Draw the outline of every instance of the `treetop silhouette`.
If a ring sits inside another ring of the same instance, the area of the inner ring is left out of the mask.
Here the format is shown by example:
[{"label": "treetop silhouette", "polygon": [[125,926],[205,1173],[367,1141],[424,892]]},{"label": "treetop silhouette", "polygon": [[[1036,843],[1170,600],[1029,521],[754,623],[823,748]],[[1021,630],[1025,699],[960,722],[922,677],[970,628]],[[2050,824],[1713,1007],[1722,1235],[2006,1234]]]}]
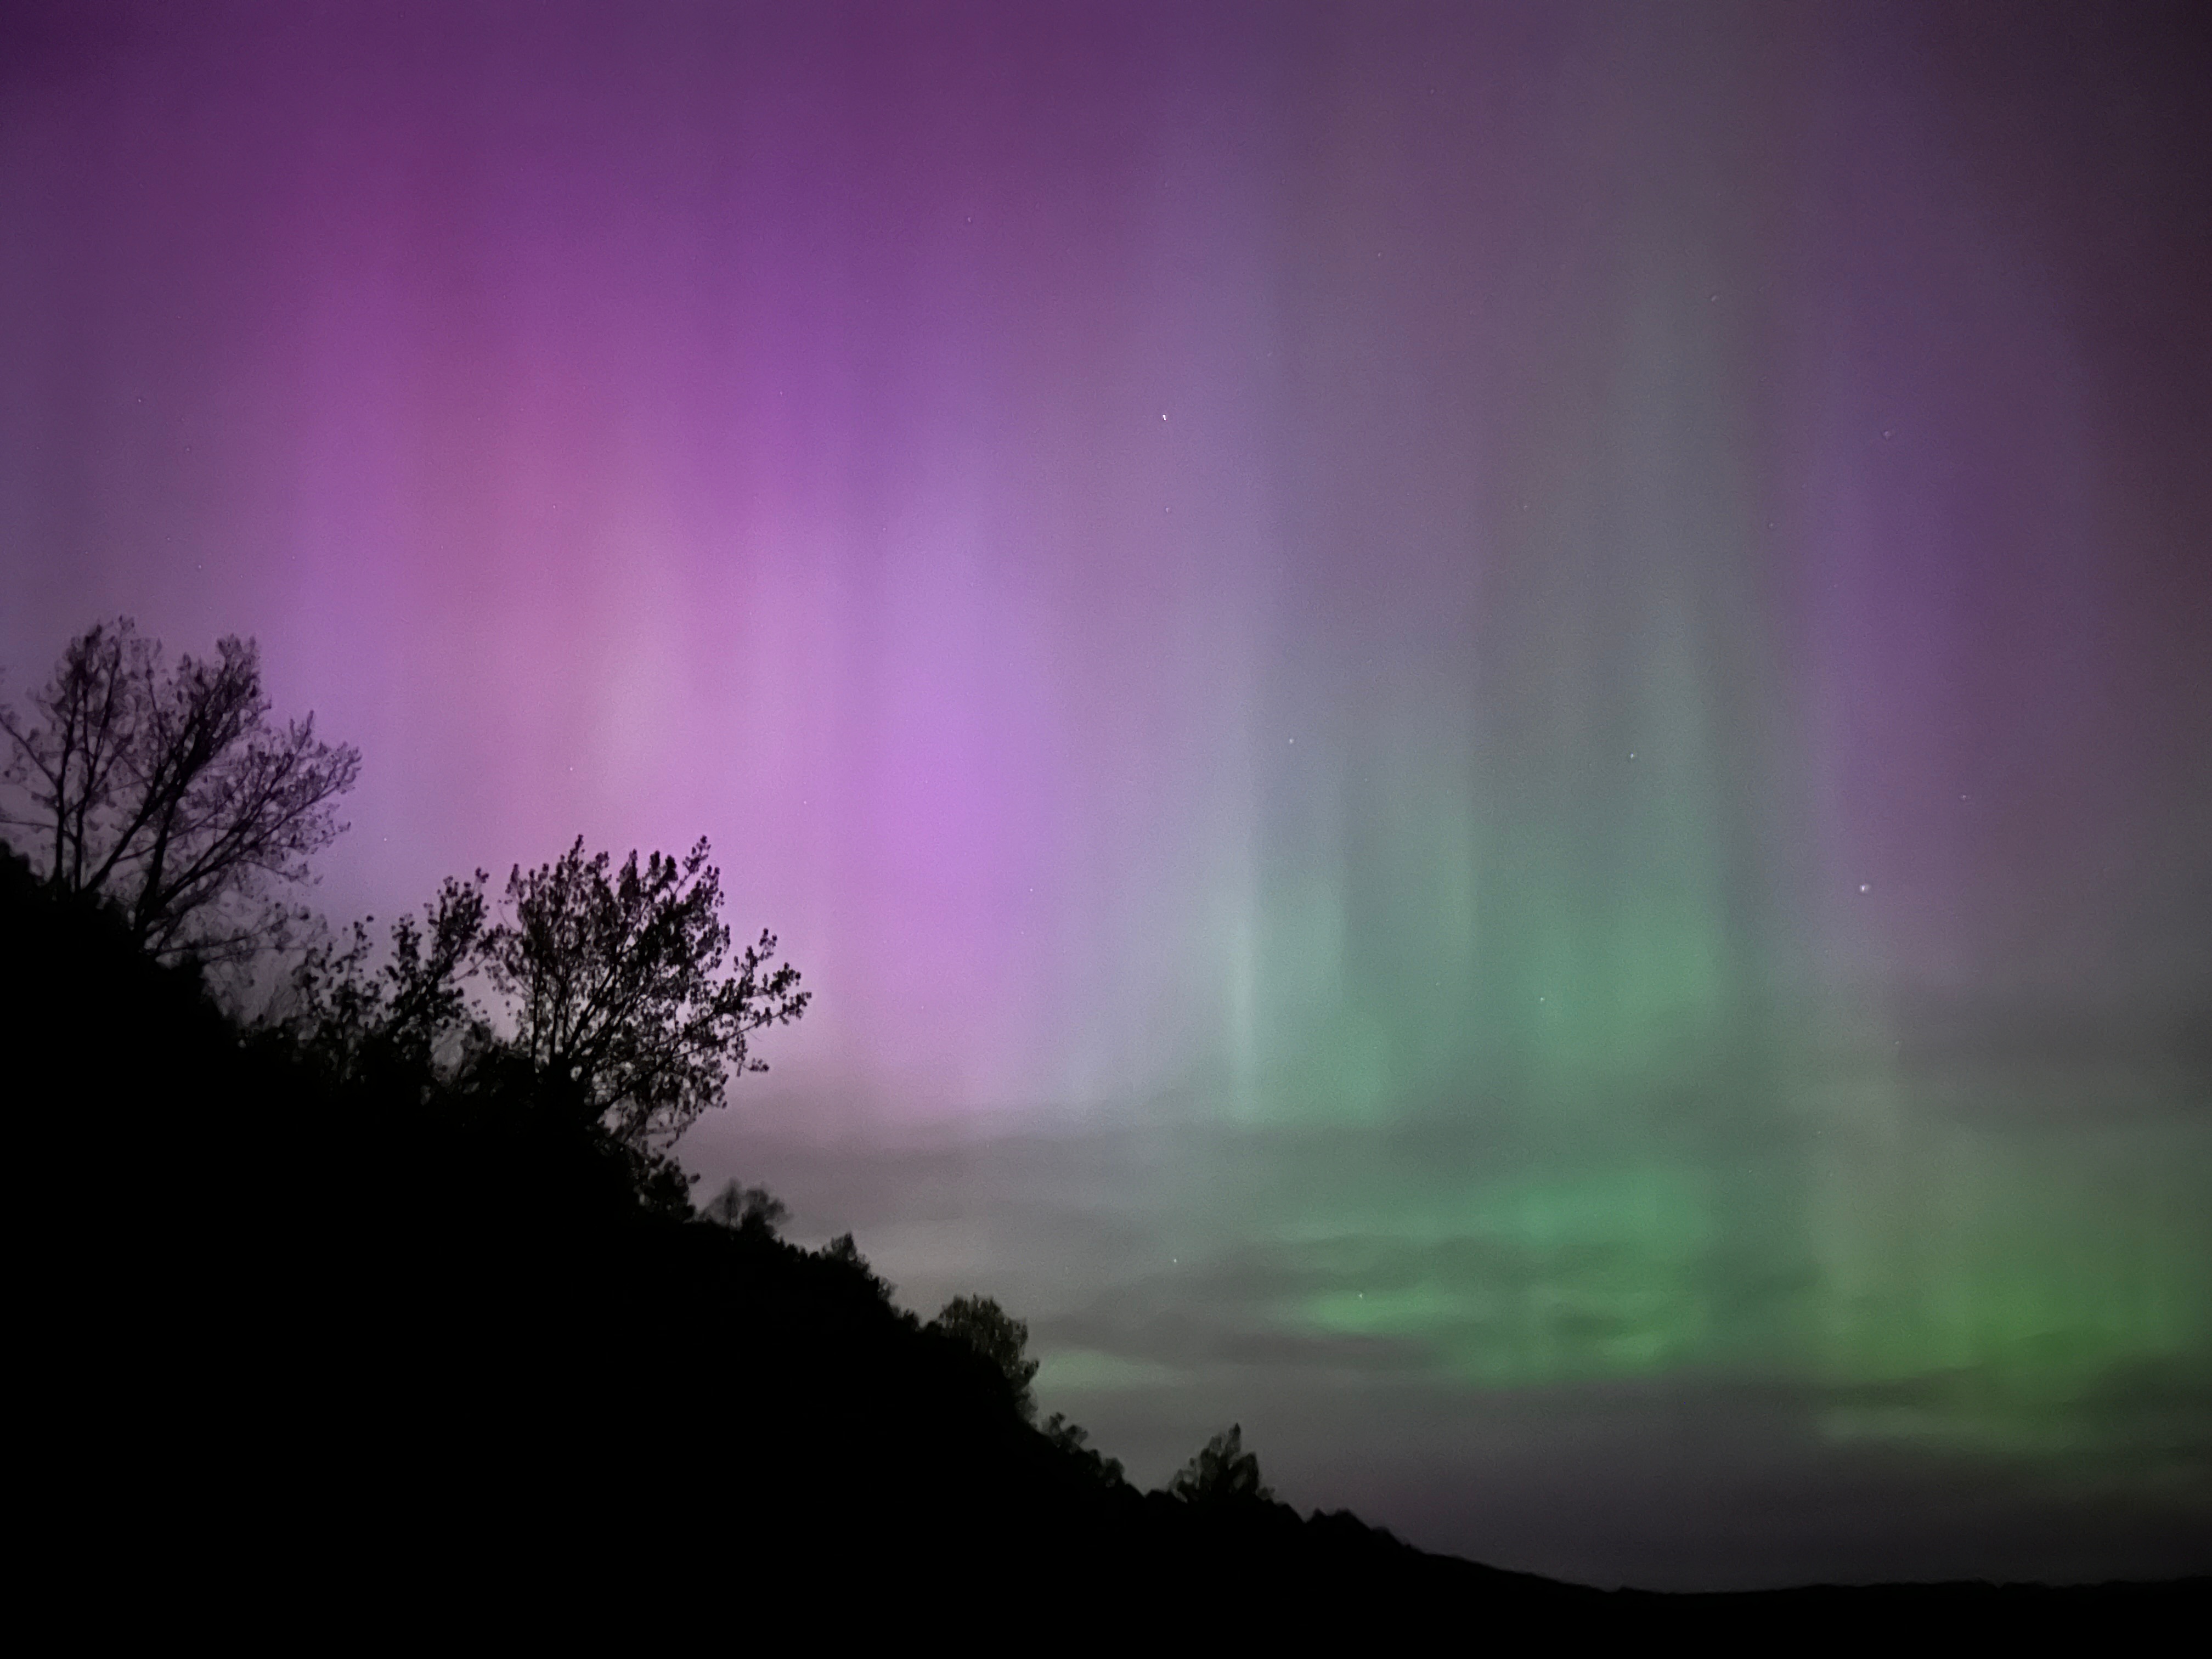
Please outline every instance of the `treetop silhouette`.
[{"label": "treetop silhouette", "polygon": [[1242,1449],[1241,1425],[1233,1424],[1228,1430],[1213,1437],[1173,1478],[1168,1489],[1171,1496],[1191,1504],[1273,1503],[1273,1492],[1262,1482],[1256,1455]]},{"label": "treetop silhouette", "polygon": [[[580,836],[559,860],[528,871],[514,866],[497,910],[488,902],[486,872],[447,881],[421,921],[404,915],[392,927],[390,955],[375,970],[367,927],[356,923],[346,946],[311,949],[292,975],[296,1006],[285,1024],[309,1047],[350,1073],[397,1063],[465,1081],[526,1076],[538,1105],[577,1127],[592,1128],[648,1163],[659,1158],[705,1109],[720,1103],[732,1075],[768,1069],[750,1044],[761,1029],[797,1020],[811,1001],[796,967],[775,962],[776,937],[764,931],[732,960],[719,877],[703,837],[682,858],[632,853],[617,870],[605,852],[586,855]],[[784,1217],[771,1195],[738,1191],[722,1220],[775,1226]],[[470,997],[466,981],[481,975],[504,1001],[507,1035]]]},{"label": "treetop silhouette", "polygon": [[1030,1330],[1026,1322],[1009,1314],[993,1297],[963,1294],[949,1300],[933,1322],[933,1327],[967,1344],[999,1370],[1006,1379],[1024,1421],[1033,1419],[1036,1409],[1031,1386],[1041,1363],[1025,1355]]},{"label": "treetop silhouette", "polygon": [[732,1230],[775,1235],[791,1218],[788,1206],[764,1186],[746,1187],[733,1177],[699,1209],[700,1218]]},{"label": "treetop silhouette", "polygon": [[605,852],[586,855],[580,836],[559,860],[526,872],[516,866],[506,887],[504,915],[483,933],[478,952],[490,982],[508,999],[516,1026],[515,1046],[581,1115],[638,1150],[664,1150],[721,1097],[729,1074],[767,1070],[748,1045],[753,1032],[799,1018],[810,1000],[793,966],[775,963],[776,937],[764,930],[725,970],[732,933],[720,919],[720,879],[703,836],[681,860],[654,852],[641,866],[634,850],[617,871]]}]

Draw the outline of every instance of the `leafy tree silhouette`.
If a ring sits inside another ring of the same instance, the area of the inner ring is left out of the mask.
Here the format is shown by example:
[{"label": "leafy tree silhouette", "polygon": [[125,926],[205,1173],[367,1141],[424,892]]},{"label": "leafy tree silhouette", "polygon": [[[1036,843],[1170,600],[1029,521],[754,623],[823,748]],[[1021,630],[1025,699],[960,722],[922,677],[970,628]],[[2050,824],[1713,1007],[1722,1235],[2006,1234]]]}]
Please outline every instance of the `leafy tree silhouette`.
[{"label": "leafy tree silhouette", "polygon": [[279,728],[270,724],[255,641],[223,637],[212,660],[182,656],[173,671],[163,668],[161,648],[125,617],[95,625],[70,642],[47,684],[29,696],[27,713],[0,704],[0,729],[9,750],[0,768],[0,823],[26,839],[47,884],[61,893],[96,895],[122,911],[136,944],[157,957],[239,963],[285,938],[304,915],[275,898],[271,888],[305,881],[308,859],[342,833],[333,803],[358,777],[358,750],[316,740],[312,714]]},{"label": "leafy tree silhouette", "polygon": [[774,1234],[789,1219],[789,1206],[763,1186],[745,1187],[733,1178],[700,1209],[702,1218],[730,1229]]},{"label": "leafy tree silhouette", "polygon": [[1172,1479],[1168,1490],[1172,1497],[1191,1504],[1255,1503],[1267,1504],[1275,1501],[1273,1491],[1262,1483],[1257,1457],[1242,1448],[1240,1425],[1232,1425],[1228,1430],[1213,1437]]},{"label": "leafy tree silhouette", "polygon": [[323,939],[307,945],[290,974],[289,1000],[281,1017],[266,1022],[301,1051],[343,1079],[406,1073],[427,1087],[442,1063],[451,1072],[466,1057],[485,1054],[496,1044],[492,1028],[468,994],[465,982],[477,975],[487,921],[486,872],[478,870],[470,880],[447,879],[420,922],[404,915],[392,925],[388,959],[374,970],[368,921],[355,922],[343,945]]},{"label": "leafy tree silhouette", "polygon": [[764,931],[724,972],[732,934],[719,916],[723,896],[704,837],[680,860],[655,852],[641,867],[634,851],[617,871],[605,852],[586,856],[580,836],[559,860],[526,873],[516,866],[506,887],[507,915],[484,929],[472,948],[494,987],[508,999],[515,1026],[512,1047],[534,1067],[557,1105],[639,1152],[663,1152],[704,1110],[720,1103],[729,1073],[766,1070],[748,1046],[753,1032],[799,1018],[810,1000],[793,966],[775,963],[775,936]]},{"label": "leafy tree silhouette", "polygon": [[[558,861],[509,877],[502,915],[487,901],[488,873],[447,880],[420,917],[402,915],[380,952],[363,921],[343,940],[320,940],[304,951],[292,971],[283,1008],[261,1022],[260,1036],[319,1067],[331,1081],[470,1115],[486,1134],[521,1134],[537,1162],[534,1178],[596,1190],[600,1205],[640,1207],[674,1220],[694,1218],[690,1179],[668,1150],[699,1114],[722,1101],[731,1073],[767,1069],[750,1047],[761,1028],[798,1019],[810,1001],[795,968],[772,961],[777,941],[765,931],[732,963],[719,878],[703,837],[684,859],[632,854],[617,871],[608,854],[586,854],[580,838]],[[770,1194],[739,1191],[728,1222],[772,1232],[787,1214]],[[479,976],[501,995],[489,1012],[471,995]]]},{"label": "leafy tree silhouette", "polygon": [[1024,1421],[1034,1418],[1036,1407],[1031,1385],[1041,1362],[1025,1356],[1029,1332],[1026,1322],[1010,1315],[992,1297],[963,1295],[949,1300],[933,1322],[933,1327],[969,1345],[1004,1374]]}]

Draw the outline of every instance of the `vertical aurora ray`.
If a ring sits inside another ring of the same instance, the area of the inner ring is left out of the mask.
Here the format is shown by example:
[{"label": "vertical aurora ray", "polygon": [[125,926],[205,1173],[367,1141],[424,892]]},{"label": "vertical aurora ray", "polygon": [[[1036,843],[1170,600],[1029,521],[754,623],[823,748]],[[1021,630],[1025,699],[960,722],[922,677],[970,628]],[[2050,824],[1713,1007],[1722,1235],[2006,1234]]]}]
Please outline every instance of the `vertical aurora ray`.
[{"label": "vertical aurora ray", "polygon": [[[1761,1036],[1790,966],[1780,892],[1806,811],[1783,758],[1791,695],[1772,636],[1756,404],[1733,380],[1759,348],[1766,250],[1684,188],[1753,187],[1748,153],[1765,136],[1736,76],[1705,70],[1669,90],[1631,91],[1620,154],[1558,155],[1550,135],[1507,132],[1469,166],[1530,172],[1562,195],[1638,204],[1564,231],[1535,223],[1495,238],[1433,230],[1443,182],[1389,216],[1366,199],[1378,183],[1358,153],[1311,164],[1341,196],[1304,206],[1329,234],[1284,327],[1294,381],[1317,388],[1291,436],[1291,453],[1328,456],[1293,485],[1283,632],[1274,637],[1258,739],[1267,791],[1253,837],[1267,860],[1260,938],[1262,1058],[1281,1109],[1306,1113],[1457,1110],[1485,1095],[1639,1110],[1626,1097],[1666,1093]],[[1343,130],[1403,140],[1396,81],[1366,86],[1353,70]],[[1502,325],[1482,303],[1557,271],[1565,288]],[[1432,68],[1472,109],[1494,91],[1465,63]],[[1595,84],[1626,79],[1622,42],[1565,74]],[[1424,378],[1441,354],[1455,379]]]}]

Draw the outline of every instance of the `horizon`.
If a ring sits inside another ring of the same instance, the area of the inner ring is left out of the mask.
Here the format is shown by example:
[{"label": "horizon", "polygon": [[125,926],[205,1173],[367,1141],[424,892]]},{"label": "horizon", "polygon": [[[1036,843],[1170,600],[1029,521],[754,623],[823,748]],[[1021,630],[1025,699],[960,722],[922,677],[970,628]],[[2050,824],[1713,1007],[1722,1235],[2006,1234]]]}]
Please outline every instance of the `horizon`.
[{"label": "horizon", "polygon": [[1041,1397],[1151,1482],[1233,1418],[1284,1493],[1501,1566],[1670,1588],[1870,1577],[2109,1577],[2212,1568],[2212,125],[2198,100],[2212,36],[2187,8],[1903,6],[1118,5],[544,6],[79,7],[0,6],[0,697],[18,701],[84,626],[125,612],[174,655],[253,635],[275,708],[363,755],[309,901],[337,924],[419,908],[447,875],[712,841],[737,939],[771,928],[815,1000],[679,1149],[702,1184],[766,1181],[807,1240],[848,1232],[915,1307],[975,1289],[1031,1322]]}]

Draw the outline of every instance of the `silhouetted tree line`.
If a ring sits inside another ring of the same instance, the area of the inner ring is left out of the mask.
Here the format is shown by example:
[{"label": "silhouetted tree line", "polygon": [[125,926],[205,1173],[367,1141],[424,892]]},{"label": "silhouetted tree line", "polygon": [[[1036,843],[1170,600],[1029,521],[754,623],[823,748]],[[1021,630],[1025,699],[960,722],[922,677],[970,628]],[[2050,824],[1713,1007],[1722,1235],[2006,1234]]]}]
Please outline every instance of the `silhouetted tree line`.
[{"label": "silhouetted tree line", "polygon": [[[1063,1416],[1038,1419],[1026,1325],[984,1296],[957,1296],[929,1322],[900,1308],[849,1235],[809,1251],[781,1237],[787,1210],[766,1189],[733,1183],[699,1207],[670,1146],[757,1058],[757,1035],[802,1015],[808,995],[767,933],[734,951],[708,847],[617,863],[576,843],[548,866],[513,871],[495,904],[486,872],[446,882],[420,915],[316,940],[283,892],[339,829],[330,809],[358,774],[356,752],[316,741],[311,720],[273,728],[250,641],[169,670],[126,620],[88,630],[25,709],[0,710],[9,849],[0,849],[1,989],[22,1212],[46,1264],[33,1298],[38,1407],[78,1449],[55,1502],[90,1517],[126,1486],[140,1526],[194,1532],[210,1514],[314,1516],[372,1555],[386,1546],[426,1571],[488,1559],[546,1570],[586,1558],[656,1573],[791,1568],[1009,1575],[1043,1595],[1055,1573],[1120,1574],[1158,1589],[1357,1559],[1405,1574],[1432,1562],[1344,1517],[1304,1521],[1270,1496],[1234,1429],[1203,1450],[1166,1492],[1142,1493]],[[275,995],[249,1013],[210,988],[212,970],[284,961]],[[304,1535],[275,1526],[252,1529],[258,1548],[297,1553]]]},{"label": "silhouetted tree line", "polygon": [[445,883],[420,916],[295,948],[275,1001],[250,1015],[217,1000],[207,976],[296,926],[276,890],[335,830],[325,809],[356,775],[353,751],[317,744],[306,721],[271,736],[250,643],[167,676],[126,622],[82,635],[27,714],[6,710],[13,848],[0,848],[0,1013],[21,1252],[19,1413],[46,1454],[21,1505],[51,1532],[198,1562],[249,1596],[279,1581],[356,1599],[499,1592],[622,1609],[676,1595],[747,1617],[826,1588],[845,1612],[917,1591],[1133,1629],[1171,1607],[1243,1626],[1257,1615],[1364,1618],[1476,1597],[1583,1594],[1415,1551],[1345,1513],[1303,1516],[1273,1498],[1235,1426],[1205,1446],[1164,1492],[1141,1492],[1064,1417],[1038,1422],[1026,1325],[984,1296],[956,1297],[929,1322],[902,1308],[848,1234],[811,1251],[783,1239],[787,1207],[765,1188],[733,1182],[698,1206],[669,1146],[757,1058],[754,1038],[803,1014],[807,996],[768,933],[733,954],[708,847],[616,864],[575,844],[550,865],[512,872],[496,906],[485,872]]}]

